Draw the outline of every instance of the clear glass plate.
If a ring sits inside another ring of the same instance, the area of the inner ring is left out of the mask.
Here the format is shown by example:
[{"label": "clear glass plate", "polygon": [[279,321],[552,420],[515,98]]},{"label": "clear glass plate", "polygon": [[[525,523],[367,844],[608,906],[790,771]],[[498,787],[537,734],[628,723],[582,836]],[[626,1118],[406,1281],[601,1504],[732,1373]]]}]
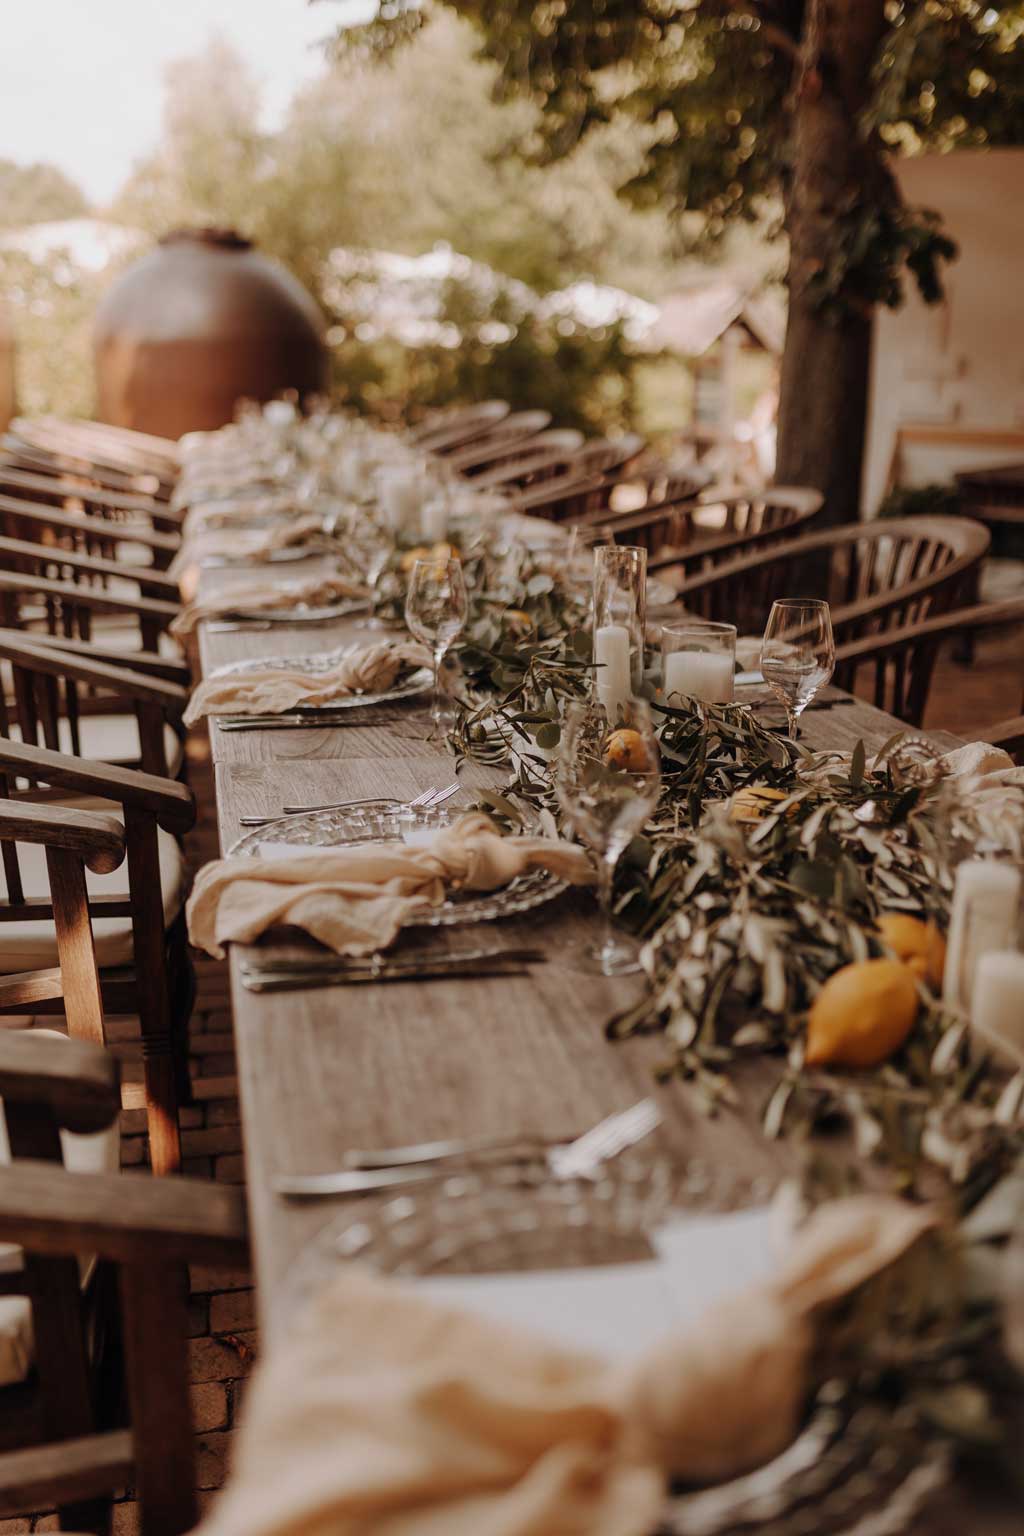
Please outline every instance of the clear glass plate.
[{"label": "clear glass plate", "polygon": [[237,607],[225,616],[253,622],[289,625],[307,623],[317,623],[362,612],[369,607],[368,599],[353,598],[322,606],[312,606],[301,604],[285,609],[274,609]]},{"label": "clear glass plate", "polygon": [[[228,851],[228,856],[258,855],[263,842],[286,843],[298,848],[347,846],[371,842],[402,842],[411,831],[436,831],[453,824],[463,812],[446,806],[428,807],[372,805],[320,811],[281,818],[269,825],[246,832]],[[414,927],[440,927],[491,921],[523,913],[547,902],[566,889],[567,883],[544,869],[534,869],[516,878],[507,886],[492,892],[453,892],[438,906],[415,912],[404,926]]]},{"label": "clear glass plate", "polygon": [[[636,1149],[619,1157],[600,1180],[555,1181],[538,1171],[533,1178],[519,1166],[467,1168],[428,1188],[347,1206],[330,1219],[296,1261],[281,1298],[282,1315],[288,1316],[323,1284],[332,1261],[355,1261],[391,1276],[524,1272],[650,1258],[650,1234],[685,1198],[689,1174],[682,1179],[667,1164]],[[797,1438],[781,1455],[752,1472],[717,1485],[672,1490],[655,1536],[852,1536],[894,1536],[907,1530],[923,1505],[948,1479],[952,1463],[948,1446],[926,1433],[911,1410],[866,1397],[846,1381],[828,1381],[815,1396]],[[751,1190],[722,1173],[716,1189],[718,1209],[746,1204]],[[698,1205],[703,1208],[708,1187],[702,1177]]]}]

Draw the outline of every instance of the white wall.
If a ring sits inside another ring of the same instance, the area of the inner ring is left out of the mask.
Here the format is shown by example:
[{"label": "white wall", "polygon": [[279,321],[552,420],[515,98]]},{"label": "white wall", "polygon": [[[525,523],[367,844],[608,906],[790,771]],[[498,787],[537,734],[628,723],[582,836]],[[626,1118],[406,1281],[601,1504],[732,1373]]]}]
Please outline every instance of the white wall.
[{"label": "white wall", "polygon": [[[932,442],[909,446],[904,455],[904,484],[949,480],[957,469],[1024,460],[1024,149],[1005,149],[924,156],[898,163],[898,177],[909,204],[937,209],[960,248],[960,258],[947,268],[945,302],[929,307],[914,292],[900,311],[879,310],[877,316],[863,499],[864,510],[872,515],[884,493],[898,425],[930,425]],[[942,428],[988,433],[988,441],[941,444]]]}]

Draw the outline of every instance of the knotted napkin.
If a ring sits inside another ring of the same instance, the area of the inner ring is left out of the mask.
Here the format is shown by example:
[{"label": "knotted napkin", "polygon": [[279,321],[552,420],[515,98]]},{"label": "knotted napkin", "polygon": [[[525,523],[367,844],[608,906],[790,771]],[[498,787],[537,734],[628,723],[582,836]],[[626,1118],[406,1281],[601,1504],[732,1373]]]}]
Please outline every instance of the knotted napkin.
[{"label": "knotted napkin", "polygon": [[315,543],[323,537],[323,518],[310,515],[282,522],[267,530],[252,531],[205,528],[184,540],[169,567],[169,574],[180,582],[183,576],[205,560],[217,557],[227,557],[242,563],[261,564],[280,551]]},{"label": "knotted napkin", "polygon": [[341,1267],[251,1383],[228,1485],[200,1530],[201,1536],[481,1536],[649,1536],[659,1520],[669,1478],[696,1483],[725,1479],[769,1460],[793,1440],[814,1381],[812,1360],[828,1307],[886,1268],[936,1223],[932,1214],[893,1199],[861,1196],[820,1207],[802,1229],[775,1278],[709,1309],[696,1324],[632,1363],[615,1366],[419,1297],[413,1285],[380,1278],[355,1267]]},{"label": "knotted napkin", "polygon": [[331,670],[313,675],[298,668],[281,667],[214,674],[202,682],[194,692],[184,716],[184,724],[190,725],[203,716],[227,713],[257,715],[286,712],[298,705],[319,705],[357,694],[389,689],[403,670],[432,665],[430,650],[414,641],[386,639],[348,652]]},{"label": "knotted napkin", "polygon": [[272,612],[303,606],[326,606],[347,598],[357,598],[366,596],[366,589],[355,580],[337,575],[321,576],[302,582],[274,583],[267,581],[235,587],[210,599],[189,604],[172,622],[170,631],[178,637],[191,634],[200,622],[243,610],[248,611]]},{"label": "knotted napkin", "polygon": [[285,925],[299,927],[339,954],[363,955],[391,944],[405,920],[417,910],[440,904],[448,890],[486,891],[501,888],[529,869],[541,868],[574,885],[587,885],[596,877],[584,849],[551,837],[502,837],[486,814],[468,813],[452,825],[415,844],[385,842],[302,851],[280,858],[235,856],[213,862],[199,871],[186,911],[191,943],[219,959],[227,942],[251,943],[270,927]]}]

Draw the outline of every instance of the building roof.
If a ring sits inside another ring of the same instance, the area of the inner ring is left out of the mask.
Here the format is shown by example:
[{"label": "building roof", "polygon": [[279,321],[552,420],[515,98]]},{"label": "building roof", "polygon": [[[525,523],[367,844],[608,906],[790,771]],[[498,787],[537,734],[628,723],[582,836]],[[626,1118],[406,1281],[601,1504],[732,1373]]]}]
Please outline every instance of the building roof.
[{"label": "building roof", "polygon": [[785,310],[781,296],[768,289],[753,291],[738,278],[731,276],[715,277],[680,288],[662,301],[659,315],[646,342],[653,349],[663,348],[689,357],[701,357],[734,323],[743,325],[756,343],[773,354],[781,355],[785,332]]}]

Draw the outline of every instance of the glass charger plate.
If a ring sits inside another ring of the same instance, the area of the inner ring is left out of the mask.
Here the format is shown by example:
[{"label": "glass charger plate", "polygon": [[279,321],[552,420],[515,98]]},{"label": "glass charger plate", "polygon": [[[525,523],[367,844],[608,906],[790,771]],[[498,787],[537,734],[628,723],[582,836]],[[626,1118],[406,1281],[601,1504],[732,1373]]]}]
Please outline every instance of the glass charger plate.
[{"label": "glass charger plate", "polygon": [[287,563],[308,559],[323,552],[324,545],[312,543],[305,545],[288,546],[258,557],[251,554],[228,555],[224,554],[209,555],[199,560],[200,568],[204,570],[208,569],[235,568],[258,569],[264,565]]},{"label": "glass charger plate", "polygon": [[[373,805],[320,811],[281,818],[264,827],[248,831],[228,851],[228,856],[257,856],[263,842],[284,843],[301,848],[343,846],[371,842],[402,842],[410,832],[437,831],[453,824],[463,812],[446,806],[432,807]],[[441,927],[491,921],[522,913],[547,902],[565,890],[568,884],[544,869],[534,869],[513,880],[509,885],[492,892],[453,892],[437,907],[426,908],[410,916],[404,927]]]},{"label": "glass charger plate", "polygon": [[327,605],[313,606],[302,604],[286,609],[270,609],[237,607],[223,617],[263,623],[289,625],[307,623],[317,623],[362,612],[369,607],[368,599],[351,598]]},{"label": "glass charger plate", "polygon": [[[503,1183],[494,1168],[453,1174],[438,1185],[338,1211],[295,1261],[281,1299],[282,1315],[288,1316],[322,1285],[331,1262],[356,1262],[400,1278],[565,1269],[590,1264],[624,1263],[651,1256],[649,1234],[679,1206],[680,1181],[663,1160],[645,1157],[639,1148],[620,1156],[599,1181],[535,1179],[508,1172]],[[927,1433],[911,1410],[867,1397],[846,1381],[829,1381],[815,1394],[797,1438],[778,1457],[749,1473],[713,1486],[672,1490],[654,1536],[858,1536],[892,1536],[907,1531],[921,1507],[950,1477],[951,1458],[948,1446]],[[724,1177],[720,1193],[743,1205],[744,1191]]]}]

